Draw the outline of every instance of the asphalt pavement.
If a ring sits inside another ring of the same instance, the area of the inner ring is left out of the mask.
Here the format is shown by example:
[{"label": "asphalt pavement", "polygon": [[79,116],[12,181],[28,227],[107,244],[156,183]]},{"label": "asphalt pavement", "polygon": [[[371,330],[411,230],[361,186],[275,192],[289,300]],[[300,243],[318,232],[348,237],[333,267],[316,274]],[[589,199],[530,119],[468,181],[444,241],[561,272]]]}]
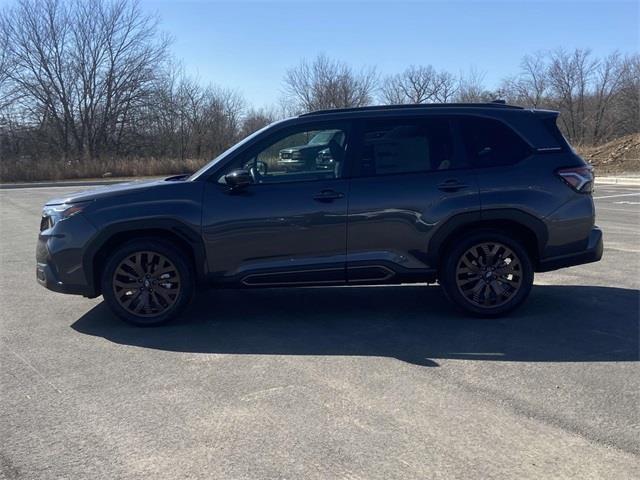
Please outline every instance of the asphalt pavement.
[{"label": "asphalt pavement", "polygon": [[510,317],[490,321],[467,318],[453,311],[436,286],[366,287],[215,291],[199,296],[181,322],[153,330],[131,327],[112,317],[100,298],[92,300],[49,292],[35,283],[34,250],[43,201],[78,189],[56,187],[0,190],[0,479],[180,479],[392,479],[637,478],[640,470],[640,381],[639,360],[640,278],[640,187],[598,186],[596,191],[597,219],[605,234],[605,253],[602,262],[538,275],[528,303]]}]

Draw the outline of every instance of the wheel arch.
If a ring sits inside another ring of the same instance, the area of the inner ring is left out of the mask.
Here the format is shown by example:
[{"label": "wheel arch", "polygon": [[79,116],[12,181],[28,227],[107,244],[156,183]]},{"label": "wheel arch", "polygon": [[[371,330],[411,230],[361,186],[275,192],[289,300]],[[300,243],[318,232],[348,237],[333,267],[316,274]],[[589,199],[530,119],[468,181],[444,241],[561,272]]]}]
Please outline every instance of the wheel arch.
[{"label": "wheel arch", "polygon": [[200,281],[206,277],[206,266],[204,245],[201,237],[194,229],[178,221],[167,219],[169,220],[139,221],[125,222],[110,226],[101,231],[97,238],[93,241],[90,248],[85,253],[83,260],[83,266],[87,273],[87,277],[92,283],[93,296],[100,295],[100,279],[106,261],[110,253],[116,248],[132,240],[143,238],[159,239],[169,242],[184,252],[196,275],[196,281]]},{"label": "wheel arch", "polygon": [[488,229],[500,231],[519,240],[530,256],[534,269],[538,267],[540,256],[548,237],[546,225],[539,219],[523,211],[511,209],[501,209],[461,214],[451,218],[439,229],[430,242],[429,251],[433,252],[431,260],[433,265],[439,268],[449,249],[455,244],[457,240],[475,231]]}]

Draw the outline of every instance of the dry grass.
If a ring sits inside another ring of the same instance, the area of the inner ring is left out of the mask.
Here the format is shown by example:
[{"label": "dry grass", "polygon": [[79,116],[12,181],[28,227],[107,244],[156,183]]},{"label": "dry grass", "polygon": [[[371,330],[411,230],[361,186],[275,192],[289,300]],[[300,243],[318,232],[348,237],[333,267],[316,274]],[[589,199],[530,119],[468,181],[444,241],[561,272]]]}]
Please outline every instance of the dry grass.
[{"label": "dry grass", "polygon": [[9,182],[53,180],[112,177],[131,177],[168,175],[184,173],[192,173],[205,164],[207,160],[201,159],[187,159],[183,160],[175,159],[141,158],[121,158],[119,159],[95,160],[88,162],[68,162],[48,160],[22,160],[14,162],[0,161],[0,182]]},{"label": "dry grass", "polygon": [[[16,161],[0,160],[0,182],[12,182],[54,180],[110,177],[135,177],[168,175],[194,172],[206,163],[207,159],[143,158],[119,158],[117,159],[102,159],[84,162],[66,162],[42,159],[38,160],[28,159]],[[577,147],[578,151],[583,158],[595,166],[597,174],[640,173],[640,135],[635,134],[623,137],[602,145],[590,147]],[[268,160],[271,172],[277,170],[277,157]]]},{"label": "dry grass", "polygon": [[587,161],[595,167],[597,175],[609,174],[640,173],[640,135],[636,134],[631,134],[601,145],[589,147],[578,147],[577,149],[580,155]]}]

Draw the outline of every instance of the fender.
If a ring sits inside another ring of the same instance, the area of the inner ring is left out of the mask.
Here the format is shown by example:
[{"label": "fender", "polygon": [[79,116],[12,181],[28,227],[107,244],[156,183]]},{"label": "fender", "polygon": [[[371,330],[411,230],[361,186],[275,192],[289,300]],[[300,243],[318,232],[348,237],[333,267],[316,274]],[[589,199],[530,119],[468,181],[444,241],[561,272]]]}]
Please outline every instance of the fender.
[{"label": "fender", "polygon": [[513,208],[505,208],[503,209],[483,209],[481,215],[483,221],[509,221],[514,222],[526,227],[535,234],[537,247],[537,253],[541,254],[548,240],[548,230],[546,224],[537,217],[522,210]]},{"label": "fender", "polygon": [[540,254],[547,242],[548,232],[545,224],[534,216],[519,209],[500,209],[478,210],[455,215],[445,221],[435,232],[429,241],[427,249],[428,265],[438,265],[440,253],[447,245],[448,240],[460,232],[474,228],[487,227],[504,222],[515,223],[533,232],[537,253]]},{"label": "fender", "polygon": [[95,279],[94,262],[96,256],[107,243],[116,236],[127,232],[164,231],[177,237],[189,247],[194,257],[194,265],[196,272],[196,278],[200,280],[205,278],[207,274],[206,250],[200,232],[193,226],[174,218],[156,218],[129,220],[111,224],[100,229],[98,233],[91,241],[83,256],[83,266],[85,270],[88,282],[95,297],[99,294]]}]

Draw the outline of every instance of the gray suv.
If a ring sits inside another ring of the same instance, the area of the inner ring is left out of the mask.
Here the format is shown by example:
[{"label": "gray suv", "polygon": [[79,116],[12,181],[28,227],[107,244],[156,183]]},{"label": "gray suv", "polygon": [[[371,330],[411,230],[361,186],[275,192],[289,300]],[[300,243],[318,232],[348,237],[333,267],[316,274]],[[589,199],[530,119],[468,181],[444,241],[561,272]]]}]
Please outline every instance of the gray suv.
[{"label": "gray suv", "polygon": [[[369,107],[313,112],[272,124],[243,140],[192,175],[176,176],[162,180],[126,183],[75,194],[48,202],[44,207],[37,250],[37,281],[51,290],[90,297],[102,295],[114,312],[125,320],[140,325],[156,325],[178,315],[189,302],[198,284],[239,288],[417,283],[439,282],[449,300],[469,314],[491,317],[505,314],[521,304],[529,294],[536,273],[600,260],[603,250],[602,232],[594,225],[593,177],[591,168],[569,146],[555,125],[558,112],[526,109],[499,103]],[[282,165],[282,152],[294,151],[310,139],[331,137],[305,166],[292,171]],[[319,153],[330,147],[331,169],[315,161]]]}]

